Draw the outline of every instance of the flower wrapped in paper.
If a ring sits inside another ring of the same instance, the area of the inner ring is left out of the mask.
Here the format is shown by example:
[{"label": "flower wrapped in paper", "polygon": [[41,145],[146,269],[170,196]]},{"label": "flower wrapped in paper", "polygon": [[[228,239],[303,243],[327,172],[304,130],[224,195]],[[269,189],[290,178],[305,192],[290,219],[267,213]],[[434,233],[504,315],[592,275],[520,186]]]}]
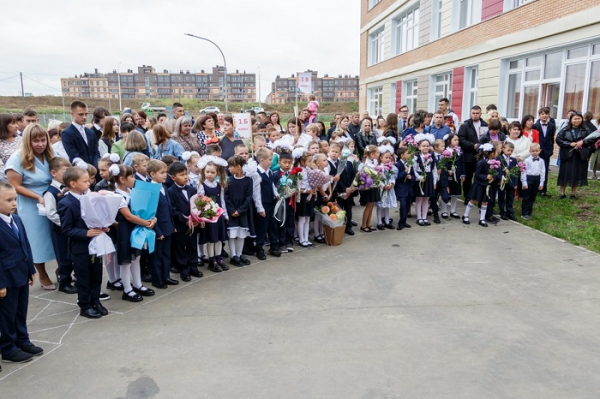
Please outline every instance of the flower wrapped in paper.
[{"label": "flower wrapped in paper", "polygon": [[340,209],[337,203],[332,202],[328,202],[327,205],[320,206],[315,208],[315,212],[321,219],[322,223],[326,226],[333,228],[337,228],[343,226],[345,223],[346,216],[346,212]]},{"label": "flower wrapped in paper", "polygon": [[300,193],[300,185],[302,168],[296,167],[291,170],[288,174],[282,172],[276,188],[279,198],[274,207],[274,215],[275,219],[283,224],[285,221],[287,210],[286,206],[284,206],[286,201],[295,208],[295,203],[300,200],[300,196],[296,194]]},{"label": "flower wrapped in paper", "polygon": [[[100,229],[109,228],[115,221],[122,200],[122,196],[108,191],[102,191],[98,192],[91,192],[81,196],[80,202],[81,208],[81,215],[83,220],[89,229]],[[90,255],[100,256],[109,254],[115,252],[115,248],[110,237],[105,232],[100,235],[92,238],[88,247]]]},{"label": "flower wrapped in paper", "polygon": [[[330,182],[330,176],[324,172],[318,169],[307,168],[306,173],[307,171],[307,175],[309,186],[313,189],[317,190],[324,185]],[[310,195],[306,198],[309,200],[313,197]]]},{"label": "flower wrapped in paper", "polygon": [[[132,214],[145,220],[149,220],[155,217],[158,205],[161,185],[153,183],[138,180],[130,194],[130,209]],[[132,248],[139,249],[148,248],[149,253],[153,253],[155,244],[156,234],[153,230],[143,226],[136,225],[133,230],[131,236],[131,244]]]},{"label": "flower wrapped in paper", "polygon": [[205,223],[216,223],[220,217],[224,213],[224,209],[219,206],[213,199],[207,196],[196,194],[190,200],[190,222],[194,224]]},{"label": "flower wrapped in paper", "polygon": [[383,180],[382,172],[381,172],[369,167],[365,167],[360,171],[358,172],[352,184],[352,185],[360,190],[365,190],[373,188],[378,188],[381,184]]}]

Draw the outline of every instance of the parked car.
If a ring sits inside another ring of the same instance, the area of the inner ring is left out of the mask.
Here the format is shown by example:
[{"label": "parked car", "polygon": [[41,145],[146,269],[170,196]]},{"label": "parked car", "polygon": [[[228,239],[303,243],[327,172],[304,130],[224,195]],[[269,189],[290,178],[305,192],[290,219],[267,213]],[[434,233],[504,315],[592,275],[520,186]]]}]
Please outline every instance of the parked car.
[{"label": "parked car", "polygon": [[166,111],[166,107],[160,106],[151,106],[151,104],[149,103],[142,103],[141,108],[144,111],[160,112],[164,112]]},{"label": "parked car", "polygon": [[262,107],[254,106],[256,107],[253,107],[243,110],[243,112],[248,113],[252,111],[253,112],[256,114],[260,112],[264,112],[264,108]]},{"label": "parked car", "polygon": [[217,113],[217,114],[221,112],[219,108],[215,106],[210,106],[200,110],[199,111],[200,114],[204,114],[212,112]]}]

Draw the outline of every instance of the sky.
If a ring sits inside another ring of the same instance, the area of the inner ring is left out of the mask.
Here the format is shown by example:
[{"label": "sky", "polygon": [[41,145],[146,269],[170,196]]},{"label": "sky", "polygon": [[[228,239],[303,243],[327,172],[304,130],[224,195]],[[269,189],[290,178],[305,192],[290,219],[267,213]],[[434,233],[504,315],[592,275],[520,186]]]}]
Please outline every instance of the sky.
[{"label": "sky", "polygon": [[106,0],[101,2],[64,0],[57,1],[41,0],[0,1],[3,16],[0,26],[0,96],[21,95],[19,72],[23,73],[24,92],[36,95],[60,95],[60,78],[88,72],[109,72],[118,68],[122,71],[149,64],[158,70],[199,72],[223,64],[221,55],[213,44],[183,35],[188,33],[209,38],[221,47],[227,61],[228,70],[260,73],[261,96],[264,101],[276,76],[287,76],[310,69],[319,71],[319,75],[359,75],[359,60],[360,0],[305,0],[301,1],[279,0],[183,0],[168,2],[160,0]]}]

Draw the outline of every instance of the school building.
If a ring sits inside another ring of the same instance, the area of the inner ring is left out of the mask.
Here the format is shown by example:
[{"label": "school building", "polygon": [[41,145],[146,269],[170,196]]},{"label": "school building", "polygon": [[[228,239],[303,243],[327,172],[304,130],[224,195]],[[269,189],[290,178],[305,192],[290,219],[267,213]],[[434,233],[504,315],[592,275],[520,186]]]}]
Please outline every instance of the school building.
[{"label": "school building", "polygon": [[537,115],[538,107],[550,106],[552,117],[562,119],[570,108],[597,113],[600,109],[600,0],[361,0],[360,71],[359,106],[374,115],[398,112],[399,105],[408,104],[411,113],[417,109],[436,110],[440,99],[447,96],[451,102],[451,107],[461,120],[469,119],[470,106],[496,104],[501,115],[510,119],[529,114]]}]

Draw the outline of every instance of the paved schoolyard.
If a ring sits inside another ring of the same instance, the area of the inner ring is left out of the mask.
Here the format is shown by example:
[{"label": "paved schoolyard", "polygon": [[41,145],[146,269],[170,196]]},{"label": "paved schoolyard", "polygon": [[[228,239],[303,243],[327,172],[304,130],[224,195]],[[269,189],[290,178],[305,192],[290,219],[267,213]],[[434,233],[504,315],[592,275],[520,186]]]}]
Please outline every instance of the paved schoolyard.
[{"label": "paved schoolyard", "polygon": [[319,246],[216,275],[206,272],[206,277],[163,291],[137,305],[114,298],[104,303],[112,314],[94,322],[77,316],[75,298],[58,292],[44,293],[37,287],[32,290],[29,316],[31,338],[46,349],[44,355],[25,365],[4,364],[0,377],[1,398],[502,398],[596,398],[600,396],[600,313],[598,298],[600,286],[600,256],[509,221],[486,229],[452,220],[434,226],[366,234],[358,232],[338,247]]}]

